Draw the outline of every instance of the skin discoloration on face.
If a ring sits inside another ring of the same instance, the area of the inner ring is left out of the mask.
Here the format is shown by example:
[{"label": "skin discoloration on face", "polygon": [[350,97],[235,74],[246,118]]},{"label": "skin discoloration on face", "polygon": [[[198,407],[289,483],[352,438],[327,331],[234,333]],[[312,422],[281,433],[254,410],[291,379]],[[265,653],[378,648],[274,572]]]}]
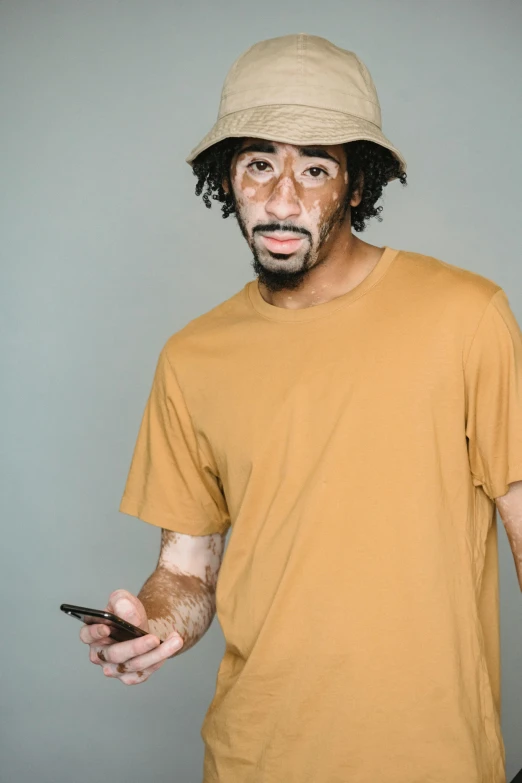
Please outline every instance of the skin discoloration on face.
[{"label": "skin discoloration on face", "polygon": [[352,213],[363,201],[366,186],[363,168],[352,155],[349,144],[329,145],[296,145],[260,138],[240,138],[227,173],[223,173],[221,184],[223,191],[231,197],[230,209],[235,213],[240,229],[252,252],[254,271],[258,279],[257,291],[266,302],[272,305],[295,310],[328,302],[347,293],[362,283],[380,261],[385,249],[362,241],[352,231],[352,226],[357,226],[361,215]]},{"label": "skin discoloration on face", "polygon": [[[285,288],[297,287],[307,272],[326,258],[330,241],[343,223],[348,209],[346,201],[348,181],[344,145],[299,147],[256,139],[245,139],[231,165],[231,184],[235,200],[238,223],[254,255],[254,268],[261,280],[270,287],[270,280],[277,291],[277,274],[285,275]],[[350,204],[358,203],[358,194],[354,194]],[[287,241],[278,243],[274,239]]]}]

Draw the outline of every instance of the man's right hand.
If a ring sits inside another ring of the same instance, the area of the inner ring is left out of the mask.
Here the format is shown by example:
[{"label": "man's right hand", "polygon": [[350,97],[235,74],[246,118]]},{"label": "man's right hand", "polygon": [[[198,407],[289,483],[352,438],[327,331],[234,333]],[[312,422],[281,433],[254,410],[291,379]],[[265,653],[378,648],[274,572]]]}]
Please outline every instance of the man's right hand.
[{"label": "man's right hand", "polygon": [[[109,637],[110,628],[103,624],[83,625],[80,631],[80,640],[90,646],[89,657],[91,662],[102,667],[105,676],[118,679],[126,685],[138,684],[147,680],[153,672],[160,668],[166,659],[173,656],[183,645],[183,640],[177,632],[170,634],[161,645],[158,636],[149,633],[145,636],[127,641],[117,642]],[[149,625],[144,606],[138,598],[125,590],[119,588],[110,595],[106,610],[148,632]]]}]

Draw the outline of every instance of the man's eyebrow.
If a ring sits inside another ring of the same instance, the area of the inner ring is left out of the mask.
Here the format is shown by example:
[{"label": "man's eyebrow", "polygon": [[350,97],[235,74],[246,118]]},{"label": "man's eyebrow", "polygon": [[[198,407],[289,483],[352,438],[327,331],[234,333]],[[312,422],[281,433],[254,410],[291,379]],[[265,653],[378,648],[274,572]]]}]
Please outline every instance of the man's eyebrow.
[{"label": "man's eyebrow", "polygon": [[255,142],[239,150],[238,155],[249,152],[268,153],[276,153],[276,147],[273,143],[261,141]]},{"label": "man's eyebrow", "polygon": [[305,157],[313,157],[331,160],[339,165],[340,165],[340,161],[333,156],[321,147],[306,146],[306,147],[299,147],[300,156]]},{"label": "man's eyebrow", "polygon": [[[312,157],[330,160],[340,166],[340,161],[321,147],[308,146],[299,147],[299,153],[301,157]],[[260,141],[258,142],[254,142],[239,150],[238,155],[251,152],[258,153],[275,154],[277,151],[276,145],[273,143],[265,141]]]}]

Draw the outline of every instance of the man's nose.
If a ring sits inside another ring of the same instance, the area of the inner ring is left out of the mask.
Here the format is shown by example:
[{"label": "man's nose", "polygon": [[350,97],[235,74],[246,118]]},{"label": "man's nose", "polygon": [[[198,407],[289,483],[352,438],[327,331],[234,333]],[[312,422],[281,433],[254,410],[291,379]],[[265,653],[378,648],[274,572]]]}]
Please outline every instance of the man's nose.
[{"label": "man's nose", "polygon": [[277,181],[270,197],[265,206],[266,211],[277,219],[282,221],[290,217],[298,216],[301,212],[301,207],[293,180],[289,177],[283,177]]}]

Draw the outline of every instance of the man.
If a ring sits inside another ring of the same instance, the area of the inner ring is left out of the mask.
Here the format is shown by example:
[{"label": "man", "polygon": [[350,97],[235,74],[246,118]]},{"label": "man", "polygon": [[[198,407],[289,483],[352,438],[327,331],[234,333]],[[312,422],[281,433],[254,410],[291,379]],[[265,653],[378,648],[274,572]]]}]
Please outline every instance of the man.
[{"label": "man", "polygon": [[[112,593],[107,607],[150,632],[139,640],[113,644],[102,626],[83,626],[80,638],[90,645],[90,660],[127,685],[142,682],[176,652],[189,649],[208,629],[216,608],[226,641],[213,700],[203,723],[204,783],[502,783],[505,779],[500,720],[499,635],[496,506],[505,522],[522,590],[522,336],[502,288],[484,277],[420,254],[373,246],[355,236],[382,208],[375,206],[389,180],[406,181],[404,158],[382,133],[378,98],[370,75],[357,56],[315,36],[291,35],[255,44],[233,66],[224,85],[218,122],[189,158],[206,205],[218,199],[226,216],[234,213],[252,253],[256,277],[242,291],[172,336],[161,351],[120,509],[163,529],[159,564],[137,597],[122,589]],[[224,539],[232,528],[224,558]]]}]

